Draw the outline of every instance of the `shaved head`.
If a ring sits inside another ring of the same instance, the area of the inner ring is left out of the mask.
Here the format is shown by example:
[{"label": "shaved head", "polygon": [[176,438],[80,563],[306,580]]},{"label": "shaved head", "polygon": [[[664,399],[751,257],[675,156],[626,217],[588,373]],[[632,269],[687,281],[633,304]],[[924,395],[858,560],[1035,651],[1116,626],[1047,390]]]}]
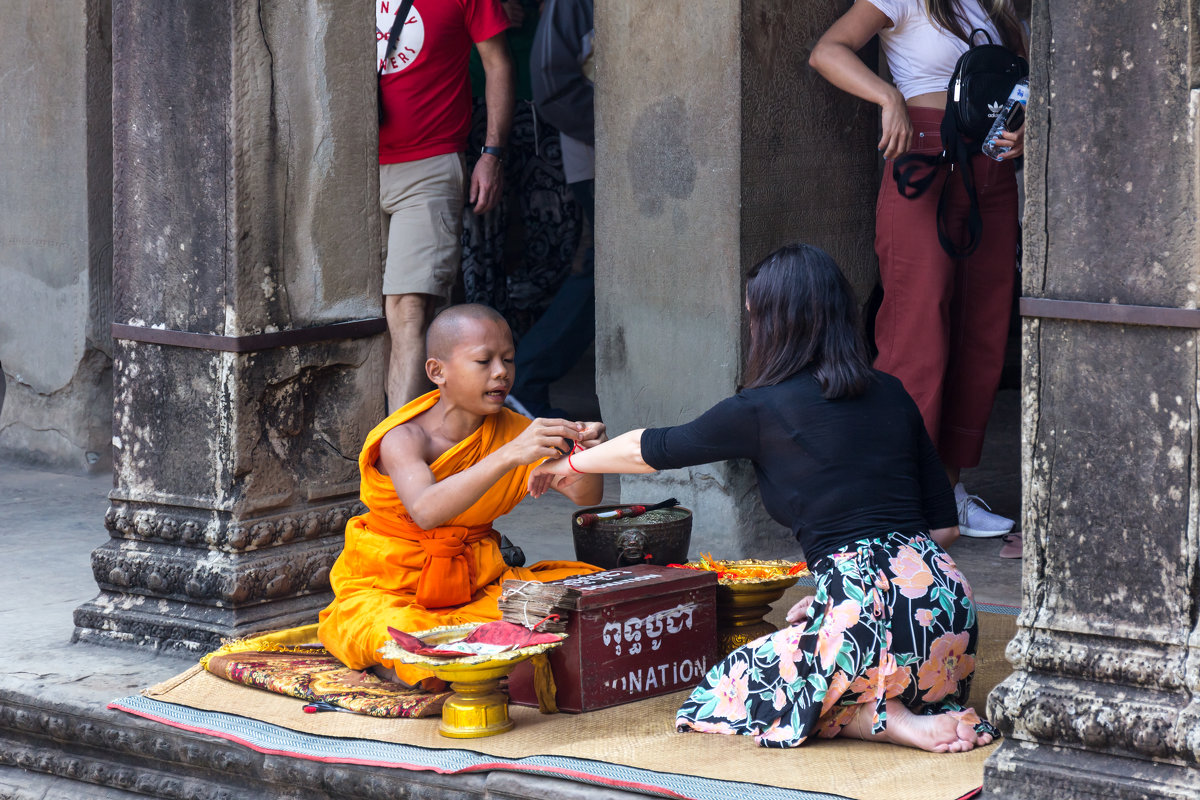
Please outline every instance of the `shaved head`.
[{"label": "shaved head", "polygon": [[501,325],[511,339],[511,332],[505,318],[492,308],[479,304],[462,304],[449,307],[437,315],[429,326],[426,336],[426,349],[427,357],[442,360],[448,359],[456,346],[468,336],[468,331],[473,327],[470,322],[486,322]]}]

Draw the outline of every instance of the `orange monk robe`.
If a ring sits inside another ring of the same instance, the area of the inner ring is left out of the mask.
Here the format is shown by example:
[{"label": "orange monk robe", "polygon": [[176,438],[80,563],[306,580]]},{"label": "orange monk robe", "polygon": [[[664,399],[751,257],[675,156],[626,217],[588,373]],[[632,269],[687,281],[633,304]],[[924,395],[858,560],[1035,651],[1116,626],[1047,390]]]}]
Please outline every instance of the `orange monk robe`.
[{"label": "orange monk robe", "polygon": [[[529,568],[509,568],[504,562],[499,551],[499,535],[491,527],[494,520],[513,509],[526,494],[527,478],[534,465],[517,467],[504,475],[475,504],[440,527],[427,531],[416,526],[397,496],[390,478],[376,470],[381,440],[388,431],[430,409],[440,397],[436,389],[399,409],[370,432],[360,455],[361,499],[370,511],[347,522],[345,547],[329,574],[336,599],[320,613],[319,638],[326,648],[349,667],[359,670],[379,662],[395,670],[401,679],[411,684],[431,675],[429,671],[382,659],[377,652],[389,639],[388,626],[410,632],[441,626],[500,619],[498,600],[504,579],[549,581],[600,570],[584,563],[564,561],[540,562]],[[440,456],[430,467],[437,482],[468,468],[516,437],[528,426],[529,420],[505,408],[497,414],[487,416],[479,429]]]}]

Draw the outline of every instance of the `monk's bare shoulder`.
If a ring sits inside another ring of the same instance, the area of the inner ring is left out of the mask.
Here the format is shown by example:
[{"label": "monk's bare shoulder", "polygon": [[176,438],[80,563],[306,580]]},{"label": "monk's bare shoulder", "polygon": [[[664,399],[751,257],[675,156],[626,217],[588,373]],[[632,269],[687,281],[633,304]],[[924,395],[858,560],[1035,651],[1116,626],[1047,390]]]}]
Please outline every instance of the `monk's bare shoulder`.
[{"label": "monk's bare shoulder", "polygon": [[420,464],[427,466],[432,461],[426,456],[432,445],[431,437],[425,429],[413,420],[396,426],[386,433],[380,441],[379,457],[376,463],[377,470],[383,475],[393,475],[398,471]]}]

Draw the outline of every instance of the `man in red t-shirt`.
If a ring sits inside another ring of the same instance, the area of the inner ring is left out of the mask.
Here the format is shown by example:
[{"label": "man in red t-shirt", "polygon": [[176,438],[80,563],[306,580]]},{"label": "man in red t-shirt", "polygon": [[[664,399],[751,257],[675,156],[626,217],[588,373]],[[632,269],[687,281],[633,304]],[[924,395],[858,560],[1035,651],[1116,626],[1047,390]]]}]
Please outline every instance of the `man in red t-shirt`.
[{"label": "man in red t-shirt", "polygon": [[477,47],[486,74],[488,126],[484,147],[470,179],[468,201],[480,215],[496,205],[502,192],[502,160],[512,118],[514,98],[513,68],[504,33],[509,23],[498,0],[414,0],[396,45],[388,56],[388,38],[402,0],[377,0],[377,47],[382,107],[379,147],[380,193],[386,248],[383,288],[391,345],[387,389],[390,410],[395,410],[421,393],[426,384],[424,335],[438,300],[448,300],[460,263],[465,174],[463,154],[467,145],[471,113],[468,62],[472,43]]}]

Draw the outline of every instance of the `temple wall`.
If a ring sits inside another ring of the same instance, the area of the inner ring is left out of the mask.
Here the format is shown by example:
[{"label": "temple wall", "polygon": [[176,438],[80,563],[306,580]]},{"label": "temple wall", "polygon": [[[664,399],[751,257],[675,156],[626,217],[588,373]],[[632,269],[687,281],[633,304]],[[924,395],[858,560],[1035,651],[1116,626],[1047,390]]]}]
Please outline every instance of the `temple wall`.
[{"label": "temple wall", "polygon": [[0,120],[0,265],[0,360],[7,391],[0,419],[0,457],[71,470],[104,470],[111,463],[111,344],[107,330],[111,311],[112,219],[110,0],[73,0],[53,4],[14,0],[5,4],[5,25],[0,26],[0,104],[6,109]]},{"label": "temple wall", "polygon": [[[831,87],[806,65],[812,45],[845,4],[830,2],[806,3],[802,15],[787,0],[669,0],[648,4],[625,0],[597,4],[597,388],[609,432],[688,421],[734,391],[742,377],[744,275],[757,261],[782,244],[800,239],[829,249],[864,297],[874,280],[873,228],[876,114],[872,108]],[[752,470],[747,463],[727,463],[622,479],[623,501],[660,500],[673,495],[696,512],[692,552],[711,550],[723,555],[795,553],[795,541],[762,511]]]}]

